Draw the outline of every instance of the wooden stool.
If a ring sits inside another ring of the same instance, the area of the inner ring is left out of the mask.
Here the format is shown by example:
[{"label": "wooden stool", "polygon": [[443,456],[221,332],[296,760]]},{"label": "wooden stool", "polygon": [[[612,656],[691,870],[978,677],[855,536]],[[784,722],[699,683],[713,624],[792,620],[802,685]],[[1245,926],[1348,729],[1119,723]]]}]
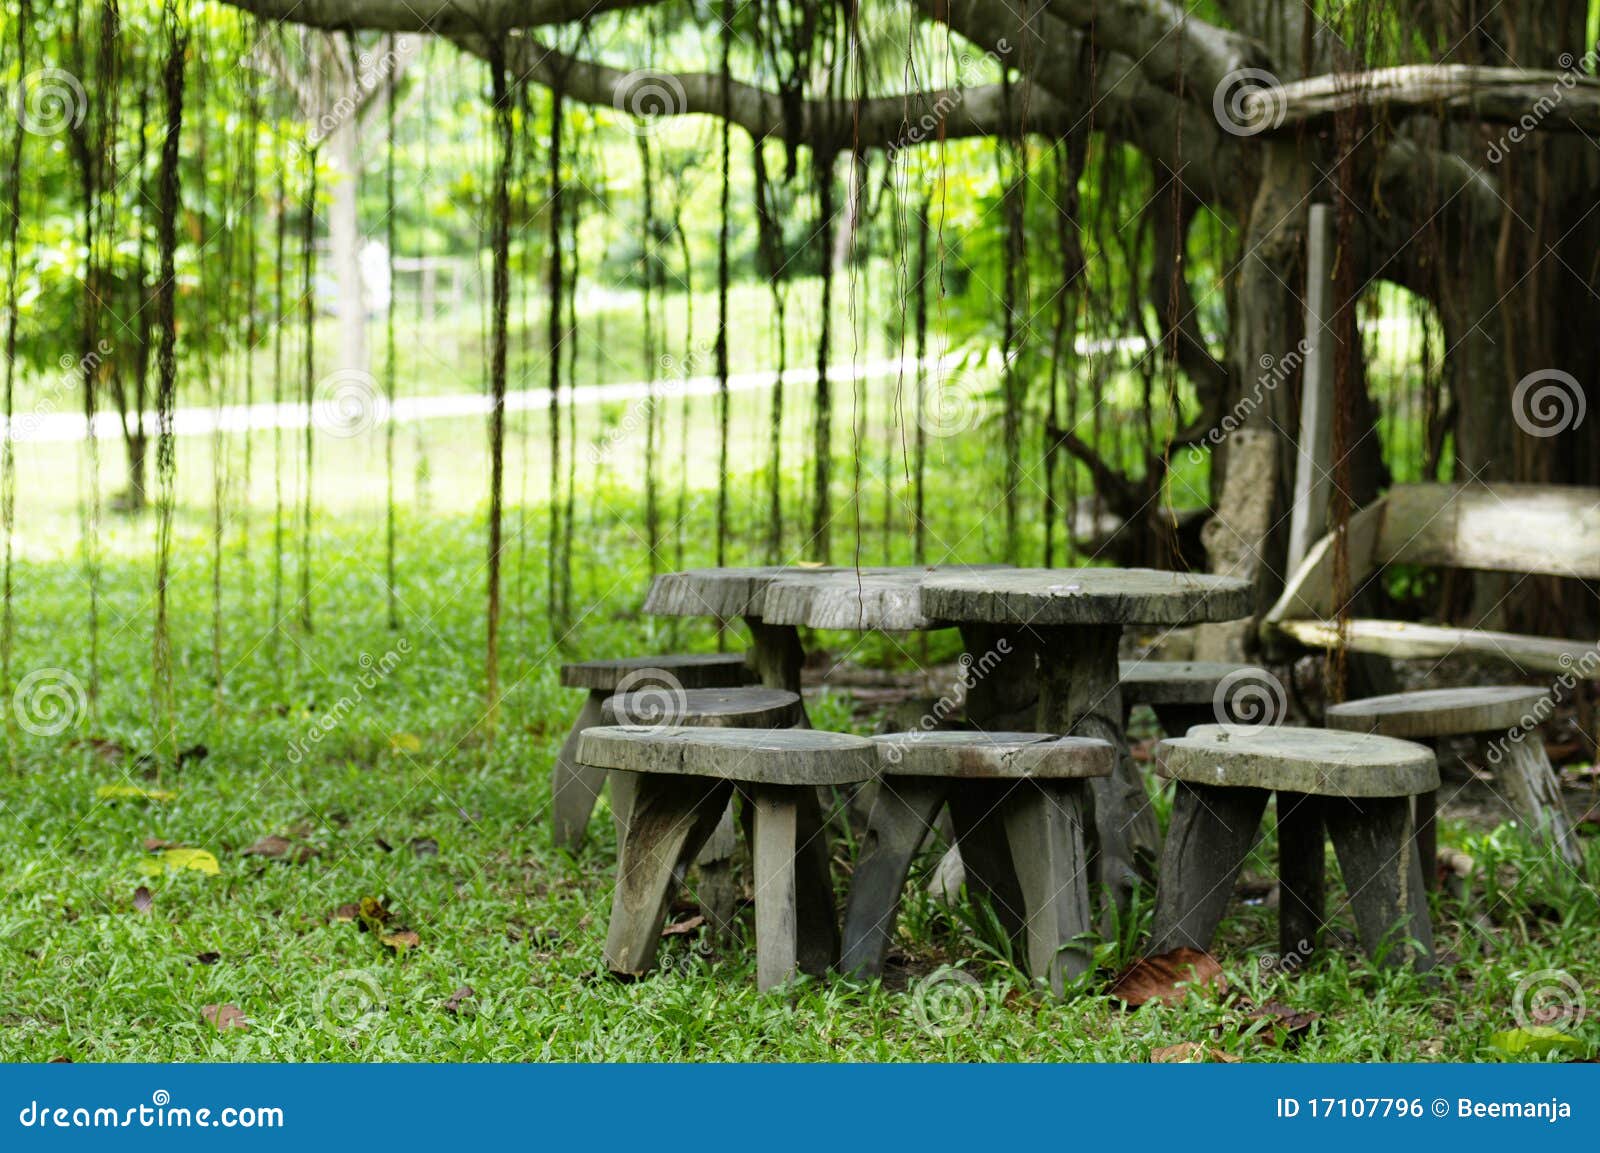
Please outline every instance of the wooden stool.
[{"label": "wooden stool", "polygon": [[589,818],[605,781],[605,774],[586,770],[575,760],[578,737],[585,729],[602,723],[602,705],[617,690],[642,692],[654,688],[654,700],[663,708],[670,707],[676,694],[692,689],[736,687],[749,682],[744,658],[741,654],[697,654],[689,655],[665,655],[591,661],[561,666],[561,685],[588,690],[588,696],[554,762],[552,770],[552,820],[554,845],[576,853],[586,836]]},{"label": "wooden stool", "polygon": [[847,903],[842,969],[863,976],[879,975],[892,940],[902,892],[912,860],[944,804],[948,803],[969,890],[987,897],[1012,937],[1022,942],[1028,971],[1060,996],[1067,981],[1087,969],[1092,955],[1079,939],[1093,928],[1084,828],[1092,813],[1088,781],[1111,774],[1117,752],[1108,741],[1043,734],[929,731],[876,736],[881,776]]},{"label": "wooden stool", "polygon": [[[1119,671],[1125,726],[1134,706],[1142,704],[1152,707],[1166,736],[1183,736],[1194,725],[1235,721],[1253,723],[1262,719],[1235,715],[1243,701],[1235,700],[1231,687],[1237,685],[1247,694],[1246,685],[1262,683],[1270,675],[1258,667],[1222,662],[1141,660],[1119,661]],[[1266,724],[1281,719],[1281,705],[1278,716],[1267,719]]]},{"label": "wooden stool", "polygon": [[[673,700],[671,724],[685,727],[794,728],[805,716],[798,693],[759,687],[738,688],[685,690]],[[695,860],[698,879],[695,888],[700,907],[715,934],[725,935],[732,931],[738,896],[732,858],[737,844],[731,803]],[[615,693],[602,703],[603,725],[648,726],[661,716],[656,692],[648,689],[637,693]],[[610,774],[611,805],[619,849],[624,841],[638,777],[634,773]]]},{"label": "wooden stool", "polygon": [[1163,953],[1179,947],[1207,950],[1233,893],[1235,879],[1252,846],[1269,794],[1276,793],[1279,846],[1279,952],[1303,964],[1316,946],[1324,918],[1324,829],[1333,843],[1365,951],[1377,961],[1389,934],[1399,927],[1399,945],[1384,958],[1392,965],[1410,956],[1415,941],[1417,968],[1431,967],[1433,952],[1428,906],[1414,843],[1410,798],[1439,787],[1434,753],[1424,746],[1387,737],[1284,726],[1252,731],[1207,724],[1156,745],[1157,771],[1178,781],[1174,808],[1162,858],[1150,952]]},{"label": "wooden stool", "polygon": [[577,758],[588,767],[636,774],[633,807],[622,846],[605,952],[606,967],[618,975],[641,976],[653,963],[674,887],[721,820],[735,791],[743,797],[754,870],[758,984],[763,991],[785,983],[799,970],[820,975],[837,959],[838,938],[827,843],[817,799],[817,786],[859,783],[877,771],[877,754],[870,740],[842,734],[796,729],[594,727],[581,735]]},{"label": "wooden stool", "polygon": [[[1507,801],[1535,838],[1553,845],[1567,863],[1579,869],[1583,858],[1560,797],[1558,780],[1535,728],[1552,710],[1551,692],[1542,688],[1516,686],[1488,686],[1388,694],[1329,706],[1325,713],[1327,727],[1417,740],[1436,748],[1441,737],[1471,736],[1505,788]],[[1437,886],[1436,852],[1437,848],[1436,818],[1437,790],[1415,797],[1415,821],[1425,883],[1431,889]]]}]

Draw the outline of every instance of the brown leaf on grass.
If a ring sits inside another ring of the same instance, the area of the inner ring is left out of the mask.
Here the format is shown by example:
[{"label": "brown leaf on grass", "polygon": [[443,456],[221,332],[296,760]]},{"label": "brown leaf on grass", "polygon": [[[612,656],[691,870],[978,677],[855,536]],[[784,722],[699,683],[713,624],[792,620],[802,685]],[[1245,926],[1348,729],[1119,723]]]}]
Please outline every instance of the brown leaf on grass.
[{"label": "brown leaf on grass", "polygon": [[1151,1050],[1149,1061],[1153,1063],[1204,1063],[1208,1062],[1225,1063],[1236,1063],[1241,1059],[1212,1046],[1206,1046],[1196,1042],[1183,1042]]},{"label": "brown leaf on grass", "polygon": [[220,953],[213,951],[209,951],[196,954],[196,961],[203,965],[211,965],[216,963],[220,958]]},{"label": "brown leaf on grass", "polygon": [[1183,999],[1191,986],[1203,986],[1218,994],[1226,992],[1227,982],[1216,959],[1204,951],[1181,947],[1166,953],[1142,957],[1116,976],[1109,995],[1131,1007],[1139,1007],[1151,1001],[1173,1003]]},{"label": "brown leaf on grass", "polygon": [[439,852],[438,842],[434,838],[418,837],[412,839],[409,844],[414,855],[421,857],[438,856]]},{"label": "brown leaf on grass", "polygon": [[143,843],[145,851],[153,853],[172,848],[180,848],[185,847],[181,843],[155,838],[146,838]]},{"label": "brown leaf on grass", "polygon": [[476,993],[470,985],[463,985],[452,993],[448,999],[442,1004],[445,1011],[454,1015],[460,1012],[463,1002],[474,997]]},{"label": "brown leaf on grass", "polygon": [[282,836],[271,834],[263,837],[250,847],[242,851],[242,856],[256,856],[268,859],[278,859],[289,858],[295,863],[305,863],[317,854],[317,850],[311,846],[297,845]]},{"label": "brown leaf on grass", "polygon": [[398,953],[402,954],[408,949],[420,947],[420,937],[415,931],[407,929],[401,929],[391,933],[380,934],[379,939],[382,944]]},{"label": "brown leaf on grass", "polygon": [[331,919],[336,922],[353,922],[359,919],[361,911],[360,905],[355,903],[346,903],[337,907],[331,915]]},{"label": "brown leaf on grass", "polygon": [[230,1003],[210,1004],[203,1006],[201,1011],[204,1019],[219,1031],[234,1029],[248,1029],[248,1022],[242,1010]]},{"label": "brown leaf on grass", "polygon": [[1247,1021],[1267,1021],[1267,1026],[1257,1035],[1263,1040],[1276,1044],[1287,1044],[1297,1042],[1322,1015],[1316,1011],[1298,1011],[1280,1002],[1270,1001],[1262,1005],[1248,1008],[1244,1014]]},{"label": "brown leaf on grass", "polygon": [[662,937],[687,934],[704,925],[706,918],[702,915],[696,915],[681,921],[665,926],[661,933]]},{"label": "brown leaf on grass", "polygon": [[367,929],[375,931],[379,929],[393,918],[393,913],[384,906],[381,898],[367,896],[360,899],[358,910],[359,919]]},{"label": "brown leaf on grass", "polygon": [[63,1056],[56,1056],[49,1059],[47,1063],[74,1063],[72,1058]]},{"label": "brown leaf on grass", "polygon": [[153,900],[151,892],[146,886],[141,885],[135,889],[132,900],[134,909],[141,913],[150,913],[153,905]]}]

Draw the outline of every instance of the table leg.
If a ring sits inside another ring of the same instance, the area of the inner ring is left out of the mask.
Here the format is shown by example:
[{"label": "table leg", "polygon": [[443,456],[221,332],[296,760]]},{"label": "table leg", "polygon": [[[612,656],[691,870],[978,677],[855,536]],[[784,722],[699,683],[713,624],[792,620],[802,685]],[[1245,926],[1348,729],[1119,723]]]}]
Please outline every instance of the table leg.
[{"label": "table leg", "polygon": [[1112,776],[1093,780],[1094,827],[1097,845],[1096,880],[1107,886],[1119,910],[1128,908],[1135,883],[1156,859],[1159,842],[1158,827],[1138,769],[1129,757],[1123,726],[1118,649],[1121,627],[1116,625],[1054,626],[1035,630],[1039,664],[1040,695],[1036,731],[1098,738],[1113,744],[1119,752]]},{"label": "table leg", "polygon": [[[746,616],[744,620],[751,636],[748,657],[751,669],[764,686],[801,693],[801,672],[804,656],[798,629],[792,626],[767,624],[759,618]],[[800,722],[794,727],[810,729],[811,725],[802,701]]]}]

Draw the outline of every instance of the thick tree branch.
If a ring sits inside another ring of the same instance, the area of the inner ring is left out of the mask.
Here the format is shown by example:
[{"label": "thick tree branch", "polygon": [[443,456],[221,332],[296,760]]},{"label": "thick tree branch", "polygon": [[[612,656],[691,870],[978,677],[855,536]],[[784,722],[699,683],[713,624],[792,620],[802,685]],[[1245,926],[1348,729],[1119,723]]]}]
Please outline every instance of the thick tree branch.
[{"label": "thick tree branch", "polygon": [[502,32],[516,28],[568,23],[613,10],[650,7],[662,0],[225,0],[266,20],[294,23],[331,30],[363,30],[431,33],[442,36],[461,34]]},{"label": "thick tree branch", "polygon": [[1527,132],[1537,128],[1600,131],[1600,83],[1576,71],[1540,71],[1467,65],[1430,64],[1395,67],[1356,73],[1325,74],[1279,87],[1255,89],[1242,97],[1244,121],[1282,129],[1330,116],[1341,109],[1357,107],[1400,113],[1418,111],[1441,117],[1526,126]]},{"label": "thick tree branch", "polygon": [[1156,84],[1175,93],[1182,87],[1186,98],[1209,106],[1214,92],[1228,82],[1231,74],[1247,68],[1269,69],[1271,61],[1264,47],[1250,38],[1199,19],[1190,10],[1194,5],[1163,0],[1045,0],[1043,7],[1054,16],[1079,29],[1094,29],[1096,43],[1138,62],[1139,69]]}]

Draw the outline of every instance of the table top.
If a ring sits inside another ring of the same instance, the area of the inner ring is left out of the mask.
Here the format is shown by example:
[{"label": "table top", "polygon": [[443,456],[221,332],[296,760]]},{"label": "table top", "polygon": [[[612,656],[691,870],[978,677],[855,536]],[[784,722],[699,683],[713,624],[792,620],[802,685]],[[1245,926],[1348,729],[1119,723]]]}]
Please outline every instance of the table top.
[{"label": "table top", "polygon": [[654,580],[643,609],[655,615],[702,615],[754,617],[769,624],[845,630],[915,631],[947,626],[923,613],[921,591],[925,580],[932,575],[1006,571],[1003,565],[946,565],[938,566],[877,566],[858,569],[834,566],[701,569],[660,575]]},{"label": "table top", "polygon": [[1242,619],[1253,611],[1253,591],[1250,582],[1233,577],[1143,569],[1085,568],[1077,569],[1019,569],[930,575],[921,582],[923,611],[944,621],[1044,626],[1155,624],[1186,625]]}]

